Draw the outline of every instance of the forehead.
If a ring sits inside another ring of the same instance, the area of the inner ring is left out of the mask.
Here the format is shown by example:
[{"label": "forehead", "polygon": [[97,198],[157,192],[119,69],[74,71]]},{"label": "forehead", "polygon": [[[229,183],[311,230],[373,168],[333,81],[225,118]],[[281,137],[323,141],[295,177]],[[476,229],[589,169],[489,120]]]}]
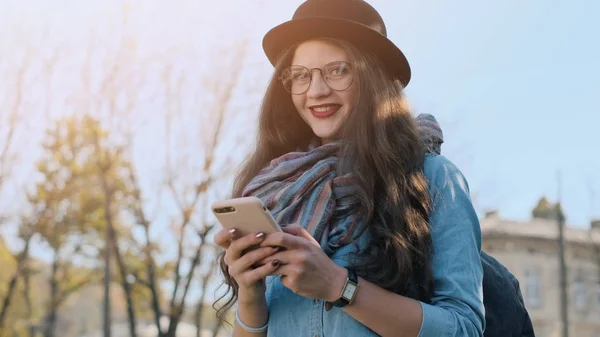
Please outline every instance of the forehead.
[{"label": "forehead", "polygon": [[349,61],[346,51],[337,45],[327,41],[319,40],[310,40],[302,43],[296,49],[292,62],[293,65],[301,65],[310,68],[318,68],[335,61]]}]

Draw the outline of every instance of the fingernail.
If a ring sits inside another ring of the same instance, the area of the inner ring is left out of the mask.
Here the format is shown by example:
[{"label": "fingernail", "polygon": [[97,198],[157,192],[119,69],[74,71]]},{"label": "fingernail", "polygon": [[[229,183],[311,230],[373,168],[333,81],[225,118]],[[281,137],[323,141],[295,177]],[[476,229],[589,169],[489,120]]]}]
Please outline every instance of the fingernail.
[{"label": "fingernail", "polygon": [[271,265],[274,267],[278,267],[280,263],[280,261],[278,260],[273,260],[272,262],[271,260]]},{"label": "fingernail", "polygon": [[229,229],[228,231],[230,235],[231,235],[235,234],[236,230],[237,229],[231,228],[233,229]]},{"label": "fingernail", "polygon": [[264,233],[260,232],[261,233],[256,234],[256,238],[261,239],[264,237]]}]

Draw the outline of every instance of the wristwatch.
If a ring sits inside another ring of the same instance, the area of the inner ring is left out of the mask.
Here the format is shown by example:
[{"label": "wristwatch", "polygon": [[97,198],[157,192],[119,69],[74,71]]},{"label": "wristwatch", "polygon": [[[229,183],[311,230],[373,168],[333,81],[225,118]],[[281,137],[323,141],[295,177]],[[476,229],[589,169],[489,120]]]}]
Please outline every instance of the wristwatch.
[{"label": "wristwatch", "polygon": [[356,271],[351,269],[347,269],[348,273],[348,277],[347,278],[344,286],[342,290],[340,298],[333,302],[326,302],[325,306],[327,311],[331,310],[333,306],[338,307],[343,307],[347,305],[352,303],[356,295],[358,288],[358,277]]}]

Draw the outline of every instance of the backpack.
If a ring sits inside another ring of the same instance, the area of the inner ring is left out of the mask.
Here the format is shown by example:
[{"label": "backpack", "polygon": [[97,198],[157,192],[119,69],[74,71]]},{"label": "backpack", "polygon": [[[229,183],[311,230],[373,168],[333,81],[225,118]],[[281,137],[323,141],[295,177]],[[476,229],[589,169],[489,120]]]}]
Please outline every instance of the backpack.
[{"label": "backpack", "polygon": [[523,300],[518,281],[510,271],[498,261],[486,253],[482,251],[481,256],[483,271],[483,298],[485,313],[486,327],[484,333],[484,337],[533,337],[535,336],[531,320]]}]

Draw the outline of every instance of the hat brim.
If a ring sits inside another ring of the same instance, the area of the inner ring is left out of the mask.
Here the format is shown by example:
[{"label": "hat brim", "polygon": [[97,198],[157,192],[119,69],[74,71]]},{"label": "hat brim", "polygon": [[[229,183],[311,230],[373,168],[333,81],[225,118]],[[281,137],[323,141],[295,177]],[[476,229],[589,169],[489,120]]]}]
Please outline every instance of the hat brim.
[{"label": "hat brim", "polygon": [[375,55],[389,72],[406,87],[410,81],[411,71],[408,61],[402,51],[390,40],[376,31],[362,24],[342,19],[313,17],[313,18],[294,19],[272,28],[263,39],[263,49],[271,64],[275,65],[281,52],[290,46],[314,38],[325,37],[341,39],[351,43],[361,50]]}]

